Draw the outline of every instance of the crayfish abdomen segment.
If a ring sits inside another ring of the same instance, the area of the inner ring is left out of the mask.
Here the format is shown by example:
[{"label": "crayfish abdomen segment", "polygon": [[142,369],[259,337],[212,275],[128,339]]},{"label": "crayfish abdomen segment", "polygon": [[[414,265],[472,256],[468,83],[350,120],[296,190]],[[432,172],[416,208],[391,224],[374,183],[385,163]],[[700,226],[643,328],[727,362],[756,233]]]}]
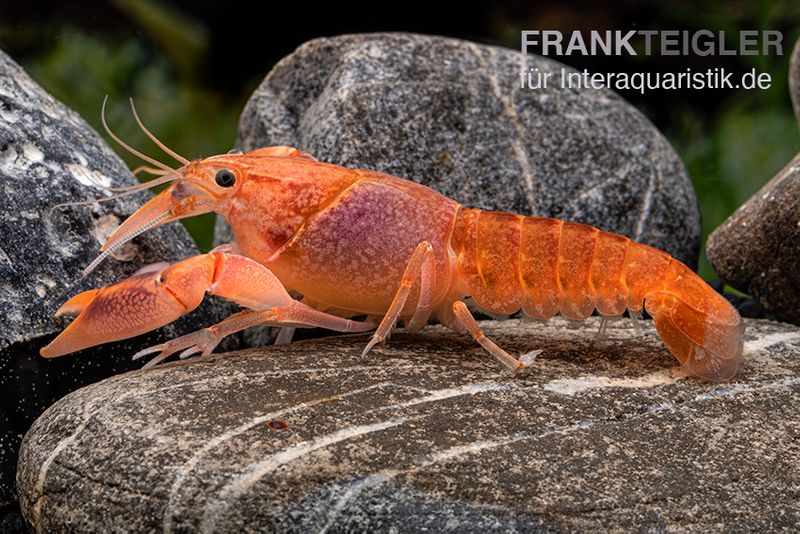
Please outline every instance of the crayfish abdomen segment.
[{"label": "crayfish abdomen segment", "polygon": [[459,240],[452,245],[458,252],[457,268],[470,296],[485,310],[499,314],[511,314],[522,308],[527,315],[538,318],[548,318],[558,313],[572,319],[581,320],[591,315],[596,308],[602,315],[620,315],[627,309],[642,310],[645,294],[662,288],[672,258],[667,253],[633,242],[626,237],[602,231],[588,225],[538,217],[526,217],[506,213],[464,209],[460,213],[454,234]]},{"label": "crayfish abdomen segment", "polygon": [[520,308],[523,299],[518,276],[520,261],[519,254],[523,216],[505,213],[484,211],[464,208],[459,214],[455,235],[463,238],[457,262],[457,269],[466,284],[471,296],[485,309],[497,314],[512,314]]},{"label": "crayfish abdomen segment", "polygon": [[742,350],[742,323],[736,310],[692,271],[666,253],[590,226],[552,219],[464,209],[458,215],[452,245],[457,254],[457,276],[466,295],[472,297],[480,307],[491,313],[512,314],[521,308],[526,315],[546,319],[558,313],[575,320],[586,319],[596,308],[602,315],[620,315],[626,310],[639,312],[645,305],[667,347],[691,373],[710,379],[727,379],[736,371]]}]

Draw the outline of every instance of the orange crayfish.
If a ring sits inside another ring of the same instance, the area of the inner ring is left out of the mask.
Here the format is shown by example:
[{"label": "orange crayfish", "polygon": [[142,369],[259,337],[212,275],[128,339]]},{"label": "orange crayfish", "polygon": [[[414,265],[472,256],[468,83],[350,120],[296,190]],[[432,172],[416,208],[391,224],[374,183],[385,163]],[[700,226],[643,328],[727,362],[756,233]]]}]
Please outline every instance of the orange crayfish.
[{"label": "orange crayfish", "polygon": [[[56,314],[78,314],[77,318],[40,353],[51,358],[101,343],[132,337],[167,324],[198,306],[206,293],[218,295],[247,308],[214,326],[139,352],[136,356],[158,353],[148,367],[173,354],[210,353],[224,336],[260,323],[288,327],[278,337],[285,342],[292,327],[321,327],[337,331],[362,332],[378,327],[363,353],[386,338],[400,317],[409,333],[421,330],[433,316],[448,328],[467,333],[508,368],[515,371],[530,365],[533,353],[517,359],[485,336],[463,300],[468,296],[490,314],[512,314],[521,309],[526,316],[546,319],[558,314],[581,321],[597,310],[603,317],[647,310],[666,346],[689,373],[711,380],[728,380],[737,372],[742,356],[743,323],[735,308],[686,266],[664,252],[590,226],[558,220],[467,208],[425,186],[377,172],[323,163],[293,147],[277,146],[189,161],[164,146],[142,124],[134,109],[134,117],[146,134],[183,166],[175,170],[128,147],[104,125],[115,141],[159,168],[147,170],[161,177],[130,189],[135,190],[167,183],[171,185],[140,208],[111,235],[89,270],[115,249],[145,231],[176,220],[213,211],[227,219],[236,242],[166,267],[162,264],[147,267],[123,282],[78,294],[63,304]],[[289,291],[302,295],[301,302],[290,297]],[[367,315],[365,322],[350,318]]]}]

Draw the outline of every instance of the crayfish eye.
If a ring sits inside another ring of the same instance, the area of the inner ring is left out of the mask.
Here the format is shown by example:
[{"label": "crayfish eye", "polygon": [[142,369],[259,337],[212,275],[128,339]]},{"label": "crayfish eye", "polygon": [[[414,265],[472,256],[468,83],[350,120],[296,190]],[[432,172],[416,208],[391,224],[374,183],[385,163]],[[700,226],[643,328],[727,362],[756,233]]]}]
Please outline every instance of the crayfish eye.
[{"label": "crayfish eye", "polygon": [[234,185],[236,180],[235,176],[231,170],[225,169],[221,169],[216,173],[215,178],[216,184],[220,186],[225,188],[230,187]]}]

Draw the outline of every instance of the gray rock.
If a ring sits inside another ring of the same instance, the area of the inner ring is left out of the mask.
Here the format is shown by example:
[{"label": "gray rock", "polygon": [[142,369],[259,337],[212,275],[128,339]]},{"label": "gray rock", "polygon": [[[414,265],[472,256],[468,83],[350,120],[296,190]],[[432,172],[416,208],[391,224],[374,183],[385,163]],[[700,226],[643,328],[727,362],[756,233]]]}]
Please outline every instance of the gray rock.
[{"label": "gray rock", "polygon": [[795,116],[800,124],[800,40],[799,38],[795,45],[790,60],[789,83],[790,95],[793,105]]},{"label": "gray rock", "polygon": [[344,336],[216,356],[210,361],[188,361],[117,376],[74,392],[50,408],[25,436],[18,472],[22,511],[30,528],[40,531],[443,531],[728,530],[757,531],[794,530],[800,526],[800,450],[797,446],[800,412],[800,328],[764,320],[747,320],[744,367],[732,384],[711,384],[685,377],[647,324],[645,336],[637,336],[627,323],[612,323],[607,341],[594,342],[597,317],[576,328],[560,317],[547,323],[483,322],[488,335],[516,354],[538,346],[546,350],[528,374],[512,377],[465,336],[434,327],[417,336],[399,333],[367,359],[359,356],[367,336]]},{"label": "gray rock", "polygon": [[699,213],[692,185],[678,156],[647,118],[611,91],[562,89],[555,82],[546,89],[520,89],[520,71],[531,68],[558,74],[561,68],[572,69],[551,60],[506,49],[441,37],[393,33],[351,35],[317,39],[304,44],[274,67],[251,98],[240,120],[238,146],[245,150],[268,145],[288,144],[306,150],[322,161],[358,168],[367,168],[418,181],[472,207],[546,216],[590,224],[662,249],[691,266],[696,266],[700,239]]},{"label": "gray rock", "polygon": [[[130,361],[131,354],[144,343],[157,343],[164,335],[156,334],[54,360],[40,358],[37,351],[69,322],[52,320],[52,313],[71,294],[122,279],[140,267],[156,261],[174,260],[197,253],[189,236],[180,225],[171,225],[139,238],[84,281],[79,280],[81,271],[96,255],[101,241],[115,226],[148,198],[149,193],[140,193],[115,202],[61,209],[48,216],[49,209],[57,203],[103,197],[103,190],[91,183],[101,182],[108,186],[133,185],[136,181],[116,155],[82,118],[46,93],[7,56],[0,51],[0,281],[0,392],[0,506],[12,501],[18,445],[26,429],[57,398],[88,383],[141,365]],[[163,331],[169,338],[206,324],[208,314],[199,314]]]},{"label": "gray rock", "polygon": [[[717,274],[730,285],[754,297],[759,304],[783,321],[800,324],[800,152],[793,160],[755,194],[710,235],[707,244],[707,255]],[[800,125],[800,39],[794,48],[790,64],[790,90],[797,119]]]}]

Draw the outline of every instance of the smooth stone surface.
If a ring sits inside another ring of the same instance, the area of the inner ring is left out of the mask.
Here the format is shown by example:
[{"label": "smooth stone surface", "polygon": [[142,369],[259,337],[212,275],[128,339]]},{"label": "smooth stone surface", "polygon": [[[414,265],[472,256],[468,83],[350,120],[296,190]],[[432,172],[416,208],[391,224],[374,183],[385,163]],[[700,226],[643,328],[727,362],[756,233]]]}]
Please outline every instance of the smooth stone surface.
[{"label": "smooth stone surface", "polygon": [[74,392],[50,408],[25,436],[18,473],[22,510],[30,527],[40,531],[367,531],[652,530],[792,530],[800,526],[797,492],[800,478],[800,328],[763,320],[747,320],[745,366],[734,382],[714,385],[684,377],[647,322],[640,337],[625,320],[610,324],[607,340],[594,342],[598,321],[595,317],[576,328],[561,318],[545,323],[483,322],[488,335],[515,354],[540,346],[545,351],[526,375],[510,376],[468,338],[435,326],[418,335],[397,334],[368,358],[359,356],[368,336],[345,336],[219,355],[208,361],[187,361],[114,377]]},{"label": "smooth stone surface", "polygon": [[[711,234],[707,242],[707,255],[717,274],[730,285],[753,296],[759,304],[783,321],[800,324],[800,152],[795,158]],[[790,64],[790,89],[796,116],[800,126],[800,39],[795,45]]]},{"label": "smooth stone surface", "polygon": [[508,49],[441,37],[398,33],[343,35],[309,41],[277,64],[252,96],[240,119],[238,147],[245,150],[268,145],[292,145],[309,152],[321,161],[376,170],[423,183],[470,207],[552,217],[590,224],[664,250],[693,267],[697,264],[700,239],[699,213],[693,188],[682,163],[667,141],[645,116],[611,91],[562,89],[554,80],[546,89],[520,89],[520,71],[535,67],[560,77],[560,69],[574,70],[552,60]]},{"label": "smooth stone surface", "polygon": [[145,264],[174,260],[197,253],[190,237],[178,223],[140,237],[105,262],[92,275],[81,281],[80,272],[96,255],[106,236],[128,215],[147,200],[149,193],[140,193],[109,203],[59,209],[49,216],[49,210],[58,203],[92,199],[111,194],[92,184],[99,182],[107,186],[125,186],[137,183],[120,159],[82,118],[45,92],[6,55],[0,51],[0,281],[0,392],[0,508],[14,500],[14,477],[19,443],[29,426],[54,400],[86,384],[141,365],[131,362],[129,357],[145,343],[155,343],[204,326],[210,317],[221,319],[225,312],[212,305],[205,307],[205,312],[153,335],[54,360],[40,358],[37,351],[68,324],[68,320],[53,321],[52,315],[61,303],[77,292],[123,279]]}]

